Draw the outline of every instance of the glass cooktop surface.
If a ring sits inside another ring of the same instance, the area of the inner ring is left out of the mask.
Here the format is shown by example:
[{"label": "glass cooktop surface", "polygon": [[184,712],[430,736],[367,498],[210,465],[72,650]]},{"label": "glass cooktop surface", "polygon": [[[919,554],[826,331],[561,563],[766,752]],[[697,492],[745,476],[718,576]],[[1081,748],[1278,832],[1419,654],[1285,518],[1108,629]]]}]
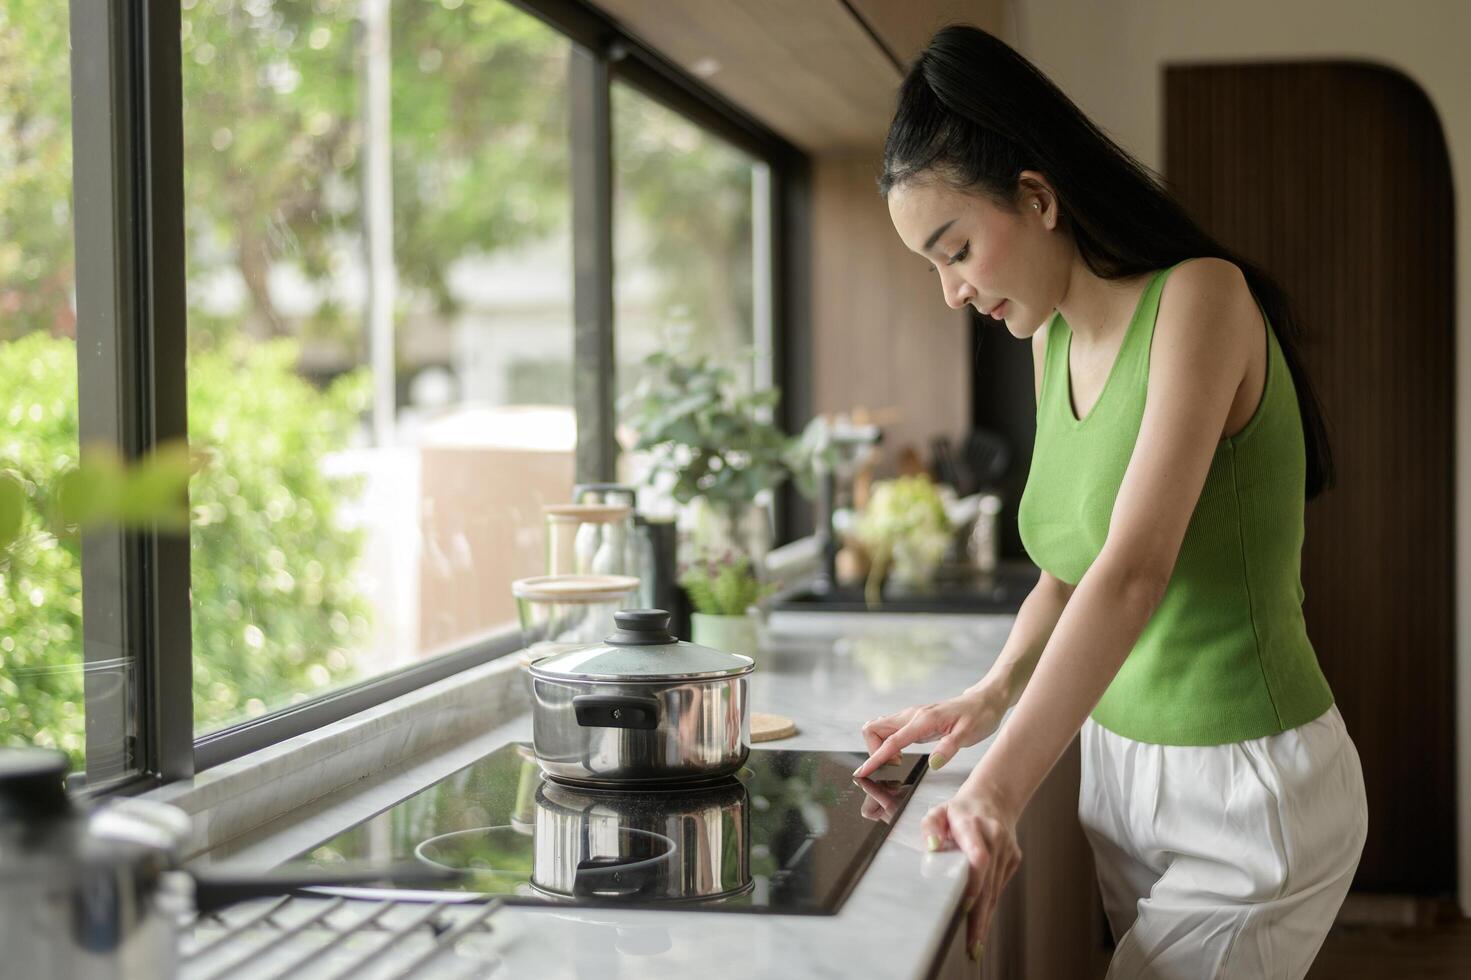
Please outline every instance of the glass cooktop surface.
[{"label": "glass cooktop surface", "polygon": [[670,908],[747,913],[836,914],[887,835],[926,768],[928,756],[906,755],[871,779],[855,780],[851,773],[865,758],[864,753],[753,749],[744,769],[723,781],[683,790],[603,791],[566,786],[544,777],[528,744],[511,743],[297,857],[291,864],[327,868],[342,862],[418,862],[462,871],[462,878],[433,889],[384,886],[311,890],[359,897],[470,900],[493,897],[523,905]]}]

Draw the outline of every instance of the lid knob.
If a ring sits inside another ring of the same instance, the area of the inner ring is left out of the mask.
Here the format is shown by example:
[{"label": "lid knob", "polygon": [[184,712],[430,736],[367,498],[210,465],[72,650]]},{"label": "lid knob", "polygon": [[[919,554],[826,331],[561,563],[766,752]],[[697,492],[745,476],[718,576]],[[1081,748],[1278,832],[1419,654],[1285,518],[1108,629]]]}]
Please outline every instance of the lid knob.
[{"label": "lid knob", "polygon": [[69,766],[67,757],[59,751],[30,747],[0,749],[0,818],[38,819],[63,815],[70,811],[71,805],[64,788],[64,781]]},{"label": "lid knob", "polygon": [[614,617],[617,630],[604,640],[607,644],[618,646],[662,645],[674,643],[678,640],[669,630],[670,612],[660,609],[633,609],[616,611]]}]

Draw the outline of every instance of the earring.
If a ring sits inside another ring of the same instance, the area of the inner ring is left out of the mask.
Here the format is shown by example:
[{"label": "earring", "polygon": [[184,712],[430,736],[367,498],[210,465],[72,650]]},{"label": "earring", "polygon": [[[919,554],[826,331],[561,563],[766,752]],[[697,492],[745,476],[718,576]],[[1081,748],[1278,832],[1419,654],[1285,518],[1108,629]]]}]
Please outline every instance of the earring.
[{"label": "earring", "polygon": [[1034,209],[1038,209],[1040,208],[1040,204],[1038,202],[1034,202],[1033,205]]}]

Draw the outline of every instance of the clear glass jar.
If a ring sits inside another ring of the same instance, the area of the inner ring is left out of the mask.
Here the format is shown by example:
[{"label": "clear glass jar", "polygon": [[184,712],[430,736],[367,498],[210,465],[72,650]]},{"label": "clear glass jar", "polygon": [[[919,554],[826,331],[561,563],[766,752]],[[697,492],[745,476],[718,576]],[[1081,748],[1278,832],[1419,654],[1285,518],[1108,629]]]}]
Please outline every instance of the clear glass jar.
[{"label": "clear glass jar", "polygon": [[599,643],[615,629],[614,613],[626,607],[638,591],[639,579],[631,576],[556,575],[522,579],[512,583],[512,592],[516,599],[524,644],[533,659],[576,646]]}]

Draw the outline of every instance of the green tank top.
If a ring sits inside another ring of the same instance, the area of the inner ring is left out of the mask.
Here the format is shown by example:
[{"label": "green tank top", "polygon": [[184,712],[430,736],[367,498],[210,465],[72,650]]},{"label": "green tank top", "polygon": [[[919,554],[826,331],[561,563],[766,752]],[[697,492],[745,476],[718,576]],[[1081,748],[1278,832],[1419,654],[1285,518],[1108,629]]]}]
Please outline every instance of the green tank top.
[{"label": "green tank top", "polygon": [[[1305,629],[1300,566],[1304,527],[1305,450],[1296,392],[1280,346],[1267,325],[1268,359],[1264,392],[1256,412],[1238,434],[1220,441],[1162,601],[1091,715],[1100,726],[1136,741],[1177,745],[1214,745],[1272,735],[1315,719],[1334,703]],[[1072,409],[1068,368],[1071,331],[1059,312],[1048,327],[1034,454],[1018,514],[1022,542],[1035,564],[1066,583],[1078,583],[1104,546],[1113,507],[1142,423],[1151,343],[1167,269],[1154,274],[1139,302],[1105,386],[1089,414],[1080,421]]]}]

